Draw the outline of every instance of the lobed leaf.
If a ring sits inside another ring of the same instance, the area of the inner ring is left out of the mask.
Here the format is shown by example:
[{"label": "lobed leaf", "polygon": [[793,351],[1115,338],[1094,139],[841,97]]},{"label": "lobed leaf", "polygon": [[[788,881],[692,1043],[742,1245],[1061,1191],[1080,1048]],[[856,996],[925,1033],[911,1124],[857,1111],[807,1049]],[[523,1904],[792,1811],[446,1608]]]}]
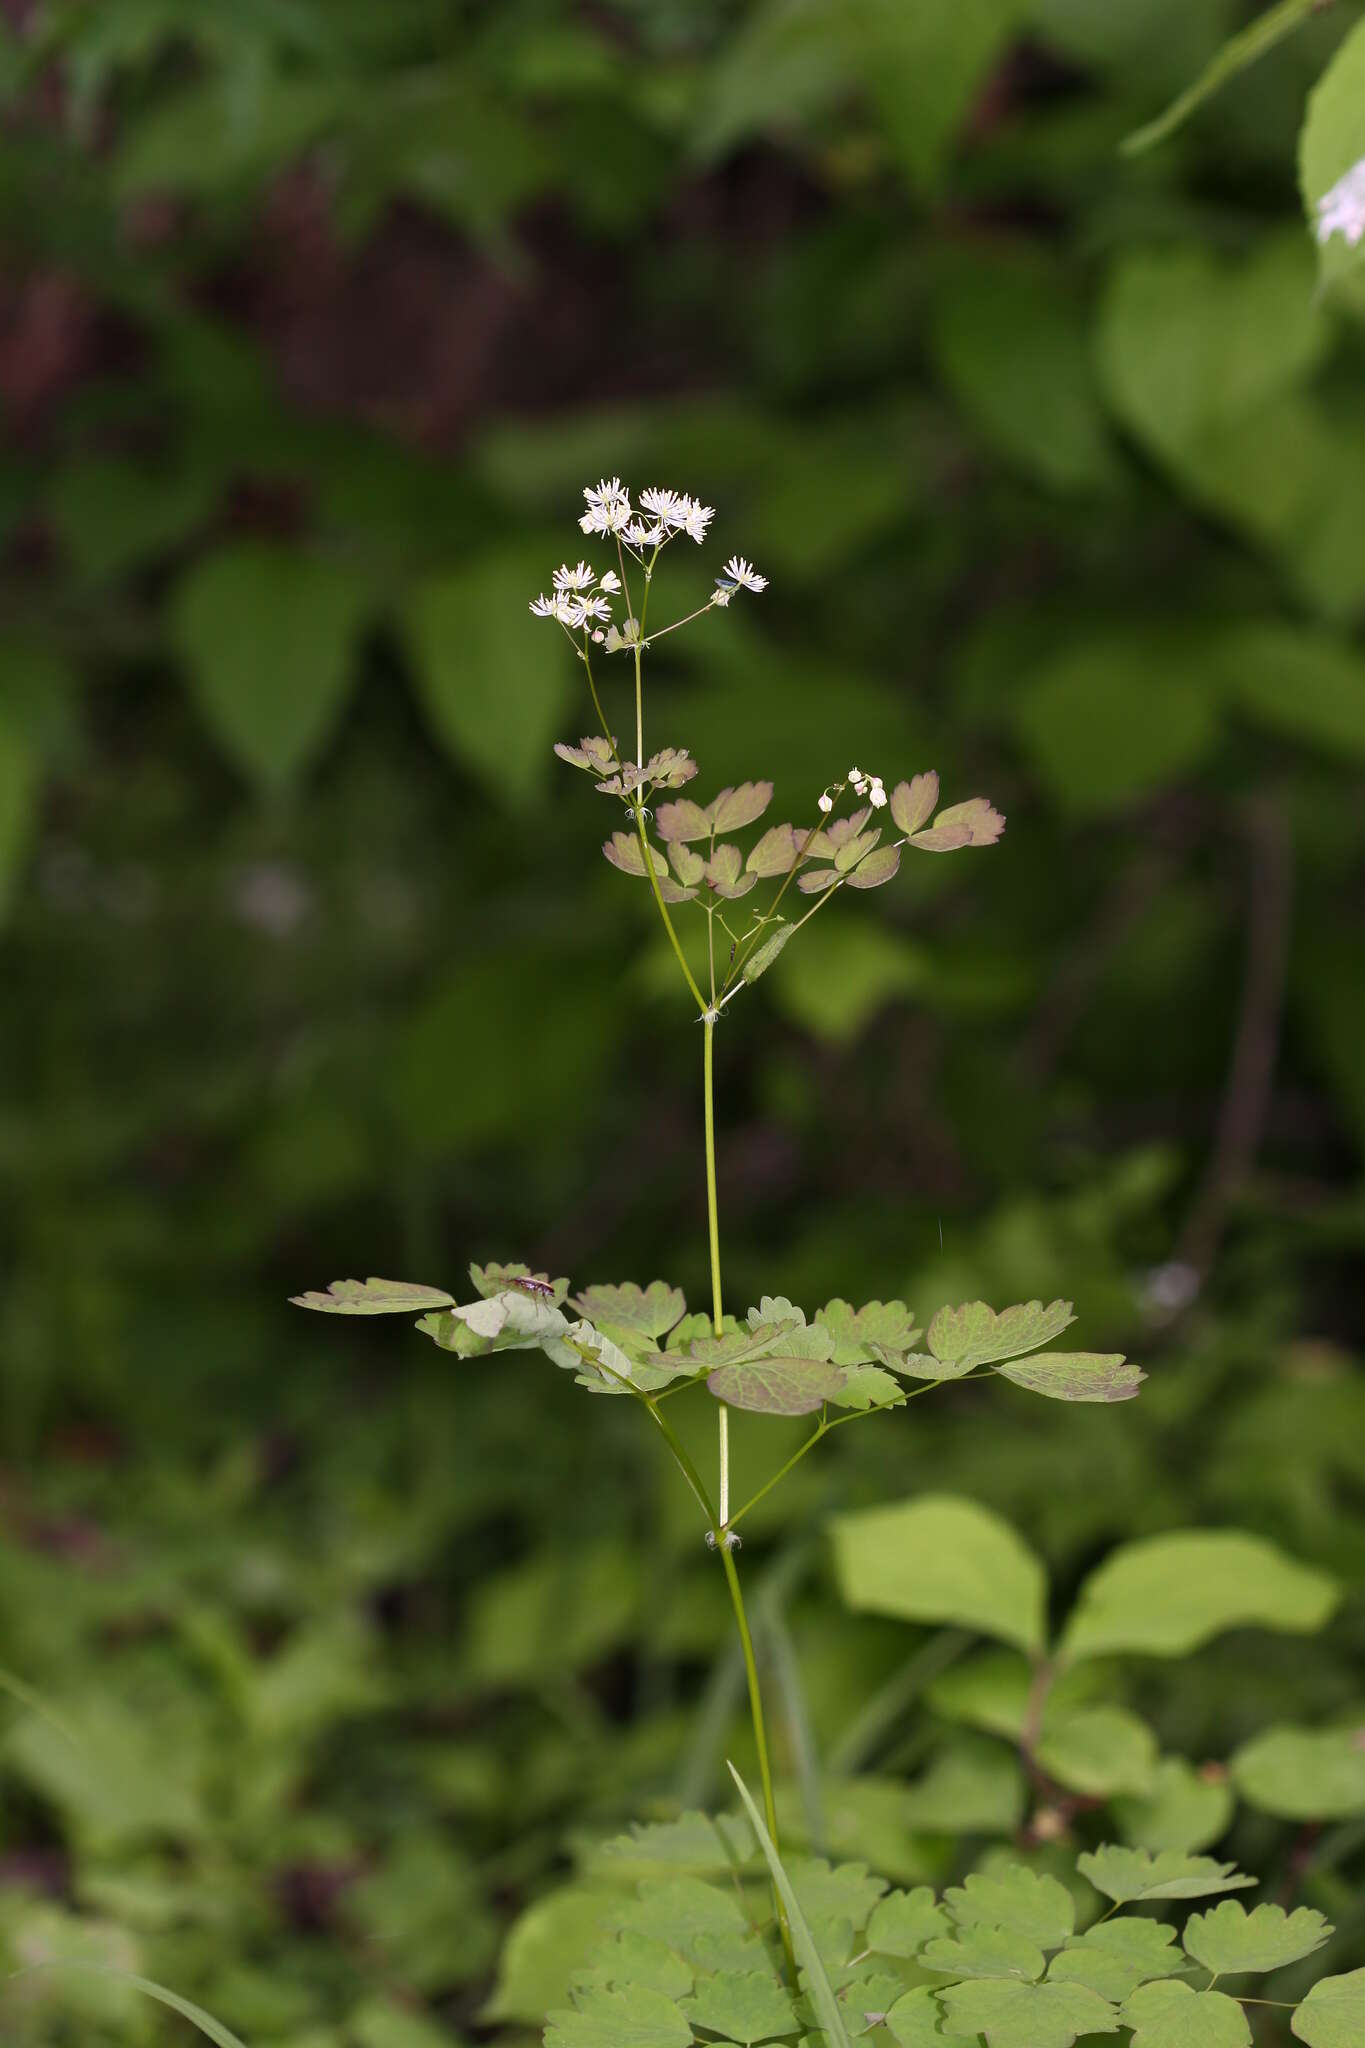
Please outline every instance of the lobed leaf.
[{"label": "lobed leaf", "polygon": [[727,1405],[756,1413],[795,1416],[813,1412],[838,1393],[844,1383],[843,1371],[826,1360],[791,1357],[766,1357],[721,1364],[708,1373],[707,1386],[712,1394]]},{"label": "lobed leaf", "polygon": [[1002,1978],[1030,1982],[1041,1978],[1046,1963],[1042,1950],[1033,1942],[1013,1929],[983,1924],[964,1927],[951,1937],[936,1937],[926,1942],[917,1959],[919,1966],[958,1978]]},{"label": "lobed leaf", "polygon": [[996,1367],[997,1374],[1028,1390],[1049,1398],[1071,1402],[1110,1403],[1133,1398],[1146,1375],[1141,1368],[1125,1360],[1121,1354],[1068,1353],[1048,1352],[1029,1358],[1003,1363]]},{"label": "lobed leaf", "polygon": [[757,883],[757,875],[744,872],[742,849],[731,841],[715,848],[705,870],[707,882],[715,893],[729,900],[737,899],[747,894]]},{"label": "lobed leaf", "polygon": [[698,771],[698,766],[686,749],[667,748],[655,753],[645,764],[644,777],[657,788],[677,788],[694,778]]},{"label": "lobed leaf", "polygon": [[958,849],[971,843],[971,828],[964,822],[956,825],[930,827],[911,836],[906,843],[920,850],[940,853]]},{"label": "lobed leaf", "polygon": [[[938,814],[934,828],[936,832],[956,831],[965,828],[969,836],[964,843],[976,846],[996,844],[1005,829],[1005,818],[995,810],[987,799],[978,797],[947,808]],[[924,834],[915,843],[923,844]]]},{"label": "lobed leaf", "polygon": [[856,1310],[847,1302],[837,1297],[815,1312],[813,1321],[830,1331],[834,1339],[833,1361],[841,1365],[868,1362],[882,1355],[872,1347],[879,1346],[902,1354],[921,1334],[914,1326],[913,1314],[902,1301],[895,1300],[885,1303],[875,1300]]},{"label": "lobed leaf", "polygon": [[692,2024],[723,2036],[726,2042],[748,2045],[795,2032],[797,2023],[795,2008],[788,1992],[770,1977],[760,1972],[721,1972],[703,1981],[682,2008]]},{"label": "lobed leaf", "polygon": [[894,1891],[877,1903],[868,1921],[865,1937],[866,1947],[875,1953],[905,1958],[915,1957],[928,1940],[948,1933],[947,1916],[929,1887],[923,1886],[908,1892]]},{"label": "lobed leaf", "polygon": [[1161,1922],[1133,1915],[1100,1921],[1072,1940],[1052,1958],[1048,1971],[1048,1981],[1080,1983],[1102,1996],[1121,2004],[1141,1983],[1175,1975],[1185,1967],[1182,1952],[1175,1944],[1175,1929]]},{"label": "lobed leaf", "polygon": [[[603,854],[610,863],[624,873],[646,879],[646,869],[638,834],[617,830],[602,845]],[[657,848],[650,847],[650,856],[656,875],[665,879],[668,873],[667,862]]]},{"label": "lobed leaf", "polygon": [[901,833],[909,837],[920,831],[932,816],[939,799],[939,778],[935,770],[918,774],[908,782],[902,781],[892,791],[889,806],[893,821]]},{"label": "lobed leaf", "polygon": [[930,1352],[940,1361],[956,1364],[964,1371],[979,1365],[1012,1358],[1048,1343],[1075,1320],[1071,1302],[1056,1300],[1045,1306],[1035,1299],[997,1313],[981,1300],[939,1310],[929,1324],[927,1340]]},{"label": "lobed leaf", "polygon": [[543,2048],[692,2048],[693,2030],[672,1999],[642,1986],[632,1986],[628,1991],[594,1987],[574,1993],[575,2009],[551,2011],[548,2015]]},{"label": "lobed leaf", "polygon": [[694,1337],[682,1347],[686,1356],[700,1366],[711,1367],[767,1357],[784,1334],[801,1326],[795,1316],[784,1321],[763,1322],[747,1327],[735,1327],[717,1336],[710,1334],[710,1318],[697,1318],[705,1324],[704,1333]]},{"label": "lobed leaf", "polygon": [[874,828],[849,838],[837,848],[834,859],[835,868],[839,874],[846,875],[874,851],[881,838],[881,828]]},{"label": "lobed leaf", "polygon": [[1241,2005],[1221,1992],[1210,1990],[1197,1992],[1183,1982],[1166,1980],[1142,1985],[1126,2000],[1119,2017],[1134,2030],[1131,2048],[1252,2048],[1252,2035]]},{"label": "lobed leaf", "polygon": [[1309,2048],[1359,2048],[1365,2037],[1365,1968],[1322,1979],[1313,1986],[1292,2017],[1290,2023],[1292,2033]]},{"label": "lobed leaf", "polygon": [[1324,1944],[1334,1930],[1322,1914],[1306,1907],[1289,1914],[1280,1906],[1263,1902],[1249,1913],[1239,1900],[1224,1899],[1214,1908],[1189,1916],[1181,1938],[1187,1953],[1217,1976],[1244,1972],[1267,1973],[1306,1957]]},{"label": "lobed leaf", "polygon": [[895,1377],[875,1364],[860,1364],[843,1369],[843,1384],[840,1390],[829,1397],[835,1406],[864,1412],[875,1409],[905,1405],[907,1396]]},{"label": "lobed leaf", "polygon": [[712,832],[711,822],[706,811],[692,800],[681,799],[659,805],[656,815],[656,829],[659,837],[667,842],[709,839]]},{"label": "lobed leaf", "polygon": [[1095,1888],[1120,1905],[1159,1898],[1191,1898],[1255,1885],[1256,1879],[1237,1873],[1234,1866],[1208,1857],[1170,1852],[1155,1853],[1108,1844],[1078,1857],[1077,1868]]},{"label": "lobed leaf", "polygon": [[443,1290],[413,1283],[390,1281],[372,1277],[364,1281],[349,1279],[330,1283],[326,1292],[309,1292],[290,1298],[292,1304],[316,1311],[349,1315],[371,1315],[413,1312],[417,1310],[454,1307],[454,1297]]},{"label": "lobed leaf", "polygon": [[1043,1950],[1060,1947],[1074,1931],[1075,1905],[1070,1893],[1053,1877],[1014,1864],[992,1873],[975,1872],[967,1876],[960,1887],[951,1887],[944,1893],[944,1903],[953,1920],[962,1928],[985,1925],[1002,1928],[1019,1935]]},{"label": "lobed leaf", "polygon": [[576,748],[560,741],[554,744],[554,752],[561,759],[596,776],[608,775],[617,764],[616,741],[600,735],[590,735],[581,739]]},{"label": "lobed leaf", "polygon": [[1117,2032],[1118,2017],[1111,2003],[1092,1990],[1077,1983],[976,1982],[949,1986],[939,1994],[954,2038],[983,2036],[991,2048],[1071,2048],[1080,2035]]},{"label": "lobed leaf", "polygon": [[798,841],[796,831],[790,823],[783,823],[769,828],[759,839],[750,851],[745,865],[748,871],[761,878],[769,878],[788,873],[796,864],[798,856]]},{"label": "lobed leaf", "polygon": [[706,872],[706,861],[683,841],[673,841],[668,843],[668,857],[678,881],[684,888],[693,889],[701,882]]},{"label": "lobed leaf", "polygon": [[835,868],[823,868],[806,869],[798,876],[797,887],[801,893],[814,894],[829,888],[842,879]]},{"label": "lobed leaf", "polygon": [[737,831],[756,821],[768,807],[773,798],[773,784],[767,780],[724,788],[707,808],[710,829],[716,832]]},{"label": "lobed leaf", "polygon": [[472,1263],[469,1269],[471,1281],[480,1295],[487,1298],[506,1291],[513,1281],[530,1280],[550,1289],[550,1298],[555,1306],[560,1306],[568,1293],[570,1284],[566,1277],[551,1279],[546,1272],[533,1272],[521,1263],[505,1264],[491,1261],[483,1265]]},{"label": "lobed leaf", "polygon": [[894,878],[899,869],[901,854],[899,844],[870,852],[847,877],[848,885],[854,889],[867,890],[882,886]]},{"label": "lobed leaf", "polygon": [[686,1312],[685,1298],[678,1288],[657,1279],[643,1289],[635,1282],[612,1284],[596,1283],[583,1289],[574,1298],[574,1306],[593,1323],[607,1323],[623,1329],[638,1331],[649,1337],[662,1338]]}]

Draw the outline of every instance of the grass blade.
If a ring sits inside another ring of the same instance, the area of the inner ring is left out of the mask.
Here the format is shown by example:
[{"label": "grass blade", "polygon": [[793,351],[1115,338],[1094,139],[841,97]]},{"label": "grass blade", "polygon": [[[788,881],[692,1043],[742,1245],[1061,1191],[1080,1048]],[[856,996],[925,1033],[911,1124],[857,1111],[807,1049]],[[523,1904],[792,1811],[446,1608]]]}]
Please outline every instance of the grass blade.
[{"label": "grass blade", "polygon": [[76,1961],[56,1961],[37,1965],[12,1974],[10,1981],[42,1971],[73,1970],[109,1977],[143,1993],[186,2018],[218,2048],[244,2048],[244,2044],[229,2029],[198,2005],[150,1979],[106,1965]]},{"label": "grass blade", "polygon": [[726,1763],[742,1800],[787,1916],[793,1948],[805,1976],[819,2024],[826,2036],[827,2048],[852,2048],[836,1997],[789,1878],[756,1805],[733,1763]]},{"label": "grass blade", "polygon": [[1138,155],[1162,141],[1184,122],[1195,109],[1233,77],[1252,64],[1320,9],[1323,0],[1282,0],[1225,43],[1193,83],[1158,117],[1126,137],[1120,146],[1122,155]]}]

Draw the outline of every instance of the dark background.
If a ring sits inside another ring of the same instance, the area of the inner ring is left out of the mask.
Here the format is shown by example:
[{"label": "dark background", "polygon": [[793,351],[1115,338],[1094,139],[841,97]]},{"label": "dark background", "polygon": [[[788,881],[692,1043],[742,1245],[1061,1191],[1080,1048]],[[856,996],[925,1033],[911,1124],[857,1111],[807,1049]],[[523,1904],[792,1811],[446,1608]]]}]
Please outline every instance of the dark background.
[{"label": "dark background", "polygon": [[[1365,420],[1360,333],[1318,297],[1293,171],[1305,95],[1353,13],[1332,8],[1145,158],[1117,154],[1244,17],[1228,0],[803,0],[571,5],[565,0],[253,0],[203,11],[159,0],[9,5],[0,46],[0,899],[0,1684],[0,1940],[20,1962],[75,1955],[146,1970],[278,2048],[422,2048],[480,2033],[501,1928],[562,1869],[567,1843],[672,1795],[719,1796],[694,1710],[726,1638],[723,1596],[675,1483],[622,1404],[590,1401],[534,1355],[474,1374],[396,1324],[302,1319],[285,1296],[349,1272],[459,1284],[470,1258],[522,1258],[582,1281],[663,1275],[706,1298],[698,1038],[639,889],[599,859],[610,807],[549,751],[589,726],[569,651],[525,606],[578,539],[581,486],[605,474],[692,491],[719,507],[712,546],[677,572],[678,604],[738,548],[771,587],[658,650],[650,732],[702,761],[700,789],[768,774],[789,817],[853,759],[892,780],[936,765],[949,802],[984,791],[1010,818],[999,848],[913,864],[884,892],[831,906],[717,1034],[727,1298],[1075,1299],[1083,1344],[1127,1349],[1151,1374],[1137,1405],[1077,1410],[973,1386],[837,1439],[751,1527],[745,1571],[781,1570],[815,1740],[828,1749],[906,1640],[843,1616],[824,1577],[823,1510],[937,1485],[990,1502],[1050,1558],[1060,1594],[1117,1538],[1196,1523],[1249,1527],[1357,1584],[1365,1557],[1365,1388],[1360,1377],[1365,936]],[[1359,1700],[1360,1609],[1293,1649],[1239,1638],[1150,1685],[1143,1702],[1169,1746],[1216,1760],[1265,1722],[1338,1716]],[[23,2048],[179,2039],[184,2025],[101,1980],[50,1977],[10,1994]],[[786,1425],[736,1426],[750,1476],[788,1453]],[[1283,1865],[1295,1836],[1262,1820],[1244,1850]]]}]

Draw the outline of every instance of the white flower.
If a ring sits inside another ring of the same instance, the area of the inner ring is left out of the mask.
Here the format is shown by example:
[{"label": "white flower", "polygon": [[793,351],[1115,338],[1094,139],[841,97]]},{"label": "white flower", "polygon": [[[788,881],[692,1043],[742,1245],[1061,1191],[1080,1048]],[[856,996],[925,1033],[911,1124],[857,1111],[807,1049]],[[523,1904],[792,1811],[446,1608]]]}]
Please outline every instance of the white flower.
[{"label": "white flower", "polygon": [[599,590],[612,594],[618,593],[622,587],[620,579],[615,571],[609,569],[600,579]]},{"label": "white flower", "polygon": [[621,534],[627,531],[631,518],[631,508],[627,498],[605,500],[598,504],[591,505],[589,509],[579,520],[580,529],[586,534]]},{"label": "white flower", "polygon": [[586,486],[583,494],[590,507],[601,507],[614,503],[628,503],[628,492],[617,476],[609,481],[601,480],[596,488]]},{"label": "white flower", "polygon": [[624,530],[624,537],[628,543],[637,548],[658,546],[668,537],[665,526],[657,521],[648,523],[636,518]]},{"label": "white flower", "polygon": [[724,567],[724,574],[738,585],[756,593],[762,592],[767,586],[768,579],[762,576],[742,557],[736,555],[731,557]]},{"label": "white flower", "polygon": [[565,564],[555,571],[553,579],[556,590],[561,592],[590,589],[595,580],[595,574],[586,562],[580,560],[576,566],[572,568]]},{"label": "white flower", "polygon": [[878,809],[885,806],[887,802],[886,794],[881,782],[878,780],[873,783],[869,793],[869,799],[872,806]]},{"label": "white flower", "polygon": [[558,617],[560,600],[557,595],[549,599],[542,593],[530,601],[529,608],[532,614],[538,617]]},{"label": "white flower", "polygon": [[598,592],[578,600],[579,624],[590,618],[609,621],[611,616],[610,601]]},{"label": "white flower", "polygon": [[854,765],[848,772],[848,780],[852,783],[857,784],[864,780],[862,772],[858,766]]},{"label": "white flower", "polygon": [[1315,233],[1320,244],[1325,244],[1334,233],[1340,232],[1353,248],[1365,237],[1365,158],[1361,158],[1318,200]]},{"label": "white flower", "polygon": [[679,502],[679,494],[671,490],[652,487],[639,492],[639,503],[643,508],[662,520],[668,519]]},{"label": "white flower", "polygon": [[824,814],[832,812],[834,799],[826,791],[818,799],[818,808]]},{"label": "white flower", "polygon": [[712,595],[711,603],[721,608],[728,607],[734,594],[734,586],[722,583],[718,583]]},{"label": "white flower", "polygon": [[673,509],[668,516],[669,524],[680,527],[699,545],[704,539],[709,525],[714,517],[715,507],[707,506],[687,495],[679,497]]}]

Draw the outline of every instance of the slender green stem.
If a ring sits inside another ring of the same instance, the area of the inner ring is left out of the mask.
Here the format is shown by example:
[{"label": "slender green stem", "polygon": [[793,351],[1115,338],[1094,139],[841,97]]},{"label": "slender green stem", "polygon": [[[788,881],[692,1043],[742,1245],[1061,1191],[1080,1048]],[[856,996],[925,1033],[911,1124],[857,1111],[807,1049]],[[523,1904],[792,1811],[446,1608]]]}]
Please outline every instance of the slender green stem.
[{"label": "slender green stem", "polygon": [[[779,1847],[776,1810],[762,1699],[754,1651],[733,1551],[721,1536],[719,1545],[743,1655],[763,1795],[766,1825],[775,1849]],[[774,1898],[784,1953],[792,1983],[798,1981],[787,1915],[780,1896],[774,1887]]]},{"label": "slender green stem", "polygon": [[719,1526],[715,1509],[695,1464],[675,1431],[660,1411],[656,1402],[647,1396],[643,1398],[645,1407],[666,1441],[677,1464],[706,1517],[713,1540],[719,1542]]},{"label": "slender green stem", "polygon": [[712,609],[714,605],[714,597],[692,612],[649,635],[646,640],[642,634],[642,644],[649,645],[658,639],[673,632]]},{"label": "slender green stem", "polygon": [[[720,1258],[717,1183],[715,1155],[714,1085],[714,1013],[708,1009],[703,1018],[704,1043],[703,1066],[704,1098],[704,1124],[708,1229],[711,1273],[713,1326],[717,1338],[721,1333],[723,1312]],[[721,1401],[718,1411],[719,1504],[721,1528],[727,1528],[729,1512],[729,1452],[728,1407]]]},{"label": "slender green stem", "polygon": [[634,814],[646,873],[650,881],[657,907],[674,953],[689,989],[703,1018],[710,1013],[709,1006],[688,964],[661,892],[645,827],[643,803],[637,792]]}]

